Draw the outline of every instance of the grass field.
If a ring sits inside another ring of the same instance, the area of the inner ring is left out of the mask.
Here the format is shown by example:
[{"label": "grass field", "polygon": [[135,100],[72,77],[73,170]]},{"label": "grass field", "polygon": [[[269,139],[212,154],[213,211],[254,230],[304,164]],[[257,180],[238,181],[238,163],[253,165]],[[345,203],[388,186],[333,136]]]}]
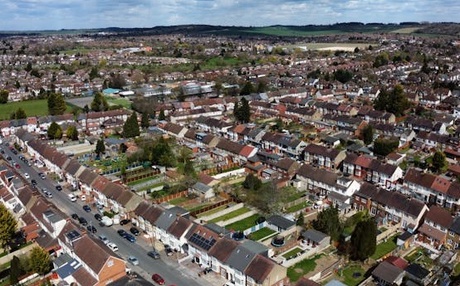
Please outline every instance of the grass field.
[{"label": "grass field", "polygon": [[375,252],[371,257],[372,259],[376,260],[382,257],[395,249],[396,249],[397,245],[396,243],[398,235],[400,234],[397,234],[387,239],[387,241],[382,243],[378,244]]},{"label": "grass field", "polygon": [[255,214],[251,216],[244,219],[231,224],[225,226],[226,229],[230,230],[239,231],[243,231],[252,227],[256,225],[256,220],[262,216],[259,214]]},{"label": "grass field", "polygon": [[282,256],[287,259],[296,257],[298,253],[299,253],[303,250],[301,248],[297,247],[295,247],[295,248],[284,254]]},{"label": "grass field", "polygon": [[[34,100],[15,102],[10,102],[6,104],[0,104],[0,120],[7,120],[10,118],[10,114],[20,108],[24,109],[27,116],[43,116],[48,115],[48,108],[46,99],[42,99],[38,100]],[[66,112],[70,112],[72,109],[68,104]]]},{"label": "grass field", "polygon": [[310,259],[306,259],[301,261],[297,263],[293,266],[289,267],[287,271],[287,275],[289,278],[291,282],[295,282],[301,278],[301,277],[310,272],[314,270],[316,266],[316,260],[318,259],[323,255],[316,255],[316,256]]},{"label": "grass field", "polygon": [[116,98],[108,96],[105,96],[106,99],[110,106],[111,105],[119,105],[124,107],[125,108],[130,109],[131,107],[131,103],[128,99],[124,98]]},{"label": "grass field", "polygon": [[249,237],[252,240],[257,241],[263,238],[267,237],[276,233],[277,232],[269,228],[265,227],[264,227],[250,234]]},{"label": "grass field", "polygon": [[249,211],[249,209],[245,207],[243,207],[236,210],[226,214],[213,219],[208,222],[213,222],[215,223],[221,221],[225,221],[238,216],[245,213]]},{"label": "grass field", "polygon": [[358,285],[360,283],[365,279],[365,273],[366,271],[359,265],[351,265],[344,268],[341,272],[342,278],[343,278],[342,282],[347,285],[352,286]]},{"label": "grass field", "polygon": [[345,32],[338,30],[329,30],[309,31],[305,31],[289,28],[291,27],[275,26],[267,27],[254,28],[243,32],[249,33],[262,34],[276,36],[306,36],[325,35],[342,34]]}]

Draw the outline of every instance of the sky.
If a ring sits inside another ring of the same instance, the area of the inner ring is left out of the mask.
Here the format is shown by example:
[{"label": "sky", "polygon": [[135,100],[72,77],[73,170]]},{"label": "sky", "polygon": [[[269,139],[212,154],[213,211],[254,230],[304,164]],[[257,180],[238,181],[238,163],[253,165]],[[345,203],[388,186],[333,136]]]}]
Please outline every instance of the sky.
[{"label": "sky", "polygon": [[244,26],[331,24],[341,22],[364,22],[396,23],[409,21],[450,22],[456,22],[460,13],[460,1],[456,0],[300,0],[82,0],[0,0],[0,30],[6,31],[13,30],[49,30],[118,27],[126,28],[163,26],[187,24],[199,24]]}]

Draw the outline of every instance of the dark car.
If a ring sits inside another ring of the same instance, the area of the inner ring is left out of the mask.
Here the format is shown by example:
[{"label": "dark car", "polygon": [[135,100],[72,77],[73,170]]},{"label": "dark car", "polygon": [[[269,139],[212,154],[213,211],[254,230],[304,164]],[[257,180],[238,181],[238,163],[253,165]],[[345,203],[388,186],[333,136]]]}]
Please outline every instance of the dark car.
[{"label": "dark car", "polygon": [[84,205],[83,207],[83,211],[84,210],[87,212],[91,212],[91,207],[88,205]]},{"label": "dark car", "polygon": [[38,174],[41,179],[44,180],[46,179],[46,177],[44,173],[40,173]]},{"label": "dark car", "polygon": [[76,220],[80,219],[79,218],[79,216],[78,215],[74,213],[74,214],[71,215],[72,218]]},{"label": "dark car", "polygon": [[130,230],[130,232],[136,236],[138,236],[140,232],[136,227],[131,227]]},{"label": "dark car", "polygon": [[32,185],[36,186],[37,184],[36,180],[34,179],[31,180]]},{"label": "dark car", "polygon": [[120,221],[120,225],[124,225],[129,223],[132,221],[128,219],[124,219]]},{"label": "dark car", "polygon": [[80,224],[84,226],[86,226],[88,224],[87,220],[83,217],[79,217],[78,219]]},{"label": "dark car", "polygon": [[97,231],[97,230],[94,226],[90,225],[88,225],[87,228],[88,231],[92,233],[96,233]]},{"label": "dark car", "polygon": [[102,216],[98,213],[97,212],[94,216],[97,221],[102,221]]},{"label": "dark car", "polygon": [[155,250],[147,252],[147,255],[155,259],[159,259],[160,258],[160,254]]},{"label": "dark car", "polygon": [[11,161],[13,159],[9,156],[8,155],[6,159],[9,161]]},{"label": "dark car", "polygon": [[55,187],[57,191],[62,191],[62,189],[63,189],[61,185],[56,185],[56,187]]},{"label": "dark car", "polygon": [[156,282],[156,283],[160,285],[164,285],[165,283],[164,279],[158,274],[153,274],[152,276],[152,280]]},{"label": "dark car", "polygon": [[124,230],[123,229],[119,229],[117,232],[121,237],[125,238],[128,233]]},{"label": "dark car", "polygon": [[124,238],[133,243],[137,240],[136,239],[135,236],[132,235],[128,233],[126,233],[126,236],[125,234]]}]

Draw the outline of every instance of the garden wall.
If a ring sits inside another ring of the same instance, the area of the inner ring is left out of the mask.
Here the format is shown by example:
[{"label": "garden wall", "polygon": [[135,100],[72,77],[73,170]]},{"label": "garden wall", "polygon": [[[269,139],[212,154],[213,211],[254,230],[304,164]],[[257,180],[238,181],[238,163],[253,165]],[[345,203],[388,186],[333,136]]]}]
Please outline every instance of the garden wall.
[{"label": "garden wall", "polygon": [[242,176],[246,174],[245,170],[246,169],[242,168],[240,169],[239,169],[227,172],[222,173],[212,176],[214,178],[218,180],[227,177],[238,176]]}]

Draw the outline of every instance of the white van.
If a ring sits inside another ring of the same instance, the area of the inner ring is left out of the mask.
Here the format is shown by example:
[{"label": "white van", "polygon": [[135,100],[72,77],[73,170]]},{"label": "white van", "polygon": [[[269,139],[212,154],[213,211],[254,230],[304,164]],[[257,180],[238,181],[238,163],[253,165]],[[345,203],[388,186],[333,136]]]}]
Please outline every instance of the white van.
[{"label": "white van", "polygon": [[76,196],[72,194],[69,194],[68,196],[71,202],[76,202],[77,200]]}]

